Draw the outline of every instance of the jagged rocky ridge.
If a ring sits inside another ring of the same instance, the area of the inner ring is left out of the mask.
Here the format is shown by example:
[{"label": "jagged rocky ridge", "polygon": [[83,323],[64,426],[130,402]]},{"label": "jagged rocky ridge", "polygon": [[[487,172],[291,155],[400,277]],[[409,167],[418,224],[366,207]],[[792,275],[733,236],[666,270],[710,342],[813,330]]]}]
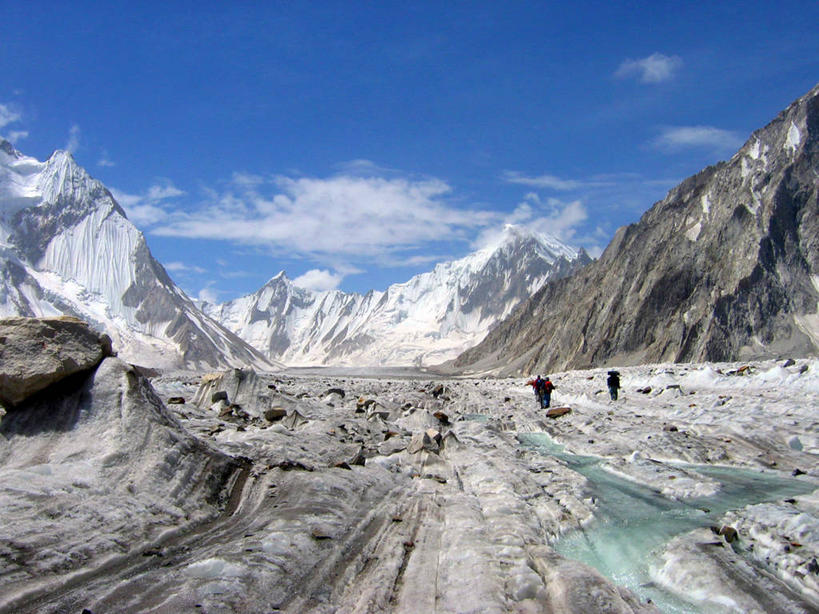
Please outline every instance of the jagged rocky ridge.
[{"label": "jagged rocky ridge", "polygon": [[772,123],[757,131],[729,161],[712,166],[685,180],[632,225],[620,228],[600,259],[571,277],[549,283],[476,346],[459,356],[451,365],[457,369],[529,372],[613,364],[636,364],[661,361],[698,361],[815,354],[819,348],[819,202],[819,85],[782,112]]},{"label": "jagged rocky ridge", "polygon": [[77,164],[68,152],[57,151],[44,163],[23,155],[6,141],[0,139],[0,316],[38,316],[64,314],[78,317],[110,335],[122,356],[133,362],[158,367],[208,368],[249,363],[264,368],[273,366],[259,353],[200,312],[193,302],[175,285],[161,265],[153,258],[142,234],[131,224],[109,191]]},{"label": "jagged rocky ridge", "polygon": [[520,227],[506,226],[499,241],[460,260],[438,264],[432,271],[415,276],[407,282],[393,285],[383,292],[371,291],[364,295],[339,291],[314,292],[297,287],[281,272],[253,294],[219,305],[204,305],[205,312],[270,357],[290,365],[427,365],[443,362],[479,341],[495,325],[546,282],[572,273],[592,261],[583,250],[577,251],[554,238]]}]

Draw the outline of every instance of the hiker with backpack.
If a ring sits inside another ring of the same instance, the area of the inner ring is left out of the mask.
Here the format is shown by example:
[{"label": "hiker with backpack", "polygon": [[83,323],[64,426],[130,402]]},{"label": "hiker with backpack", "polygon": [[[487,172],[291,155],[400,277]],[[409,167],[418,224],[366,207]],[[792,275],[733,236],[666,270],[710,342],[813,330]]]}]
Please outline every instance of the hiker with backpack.
[{"label": "hiker with backpack", "polygon": [[619,371],[609,371],[608,374],[607,383],[610,394],[611,400],[616,401],[618,397],[618,391],[620,387]]},{"label": "hiker with backpack", "polygon": [[543,380],[539,374],[536,378],[528,381],[527,385],[532,385],[534,394],[540,406],[542,407],[542,396]]},{"label": "hiker with backpack", "polygon": [[551,394],[555,388],[548,375],[544,379],[542,385],[541,408],[549,408],[550,406]]},{"label": "hiker with backpack", "polygon": [[551,394],[554,389],[554,386],[547,375],[545,379],[538,375],[536,379],[530,381],[526,383],[533,386],[534,393],[541,408],[548,408],[550,405],[550,400]]}]

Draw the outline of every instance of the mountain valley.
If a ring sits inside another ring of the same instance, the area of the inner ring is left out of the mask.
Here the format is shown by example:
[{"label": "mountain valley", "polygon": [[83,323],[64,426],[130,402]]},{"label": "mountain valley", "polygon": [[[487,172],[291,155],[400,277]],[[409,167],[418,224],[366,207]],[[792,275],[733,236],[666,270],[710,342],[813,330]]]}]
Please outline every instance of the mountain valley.
[{"label": "mountain valley", "polygon": [[[684,181],[633,224],[620,229],[598,261],[550,236],[508,225],[496,243],[379,292],[308,291],[279,273],[256,292],[223,304],[196,304],[176,285],[109,191],[62,151],[41,163],[0,140],[0,614],[55,613],[395,613],[646,614],[802,613],[819,611],[819,180],[819,85],[750,137],[736,155]],[[556,387],[547,408],[533,394],[532,377],[548,374]]]}]

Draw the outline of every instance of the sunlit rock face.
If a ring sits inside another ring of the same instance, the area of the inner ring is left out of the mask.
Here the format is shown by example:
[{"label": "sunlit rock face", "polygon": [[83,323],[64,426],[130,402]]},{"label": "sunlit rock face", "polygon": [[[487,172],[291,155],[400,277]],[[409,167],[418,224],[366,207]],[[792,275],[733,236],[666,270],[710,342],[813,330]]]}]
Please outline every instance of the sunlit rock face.
[{"label": "sunlit rock face", "polygon": [[221,305],[205,305],[205,312],[252,345],[288,365],[430,365],[452,358],[484,337],[488,331],[549,280],[564,277],[592,261],[585,252],[575,250],[555,238],[520,227],[506,226],[494,243],[460,260],[438,264],[431,272],[421,274],[404,283],[391,285],[386,291],[371,291],[364,295],[339,291],[314,292],[297,287],[281,272],[255,293]]},{"label": "sunlit rock face", "polygon": [[209,368],[250,363],[269,368],[270,363],[239,339],[202,314],[153,257],[141,232],[127,220],[124,212],[104,185],[87,174],[68,152],[57,151],[44,163],[22,154],[0,138],[0,316],[30,316],[71,315],[91,323],[95,329],[109,334],[122,356],[134,362],[159,367]]},{"label": "sunlit rock face", "polygon": [[755,132],[734,156],[687,179],[645,213],[639,222],[620,229],[599,260],[569,278],[550,283],[487,336],[484,342],[460,356],[454,363],[457,368],[493,368],[506,372],[581,367],[610,363],[635,364],[656,361],[723,360],[786,355],[811,355],[819,351],[819,205],[817,199],[819,163],[819,90],[818,86],[791,105],[767,126]]}]

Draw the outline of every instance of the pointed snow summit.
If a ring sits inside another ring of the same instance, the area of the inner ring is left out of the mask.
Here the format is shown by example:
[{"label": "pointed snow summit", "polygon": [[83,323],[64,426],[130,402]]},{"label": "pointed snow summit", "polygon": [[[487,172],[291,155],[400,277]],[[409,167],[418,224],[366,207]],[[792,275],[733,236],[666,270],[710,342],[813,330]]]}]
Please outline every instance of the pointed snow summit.
[{"label": "pointed snow summit", "polygon": [[0,316],[39,316],[64,314],[78,317],[110,335],[119,354],[132,362],[161,367],[206,368],[240,364],[271,365],[257,352],[204,315],[172,281],[162,266],[153,258],[141,232],[132,225],[109,191],[77,164],[69,152],[57,151],[45,163],[19,153],[8,141],[0,140]]},{"label": "pointed snow summit", "polygon": [[480,343],[453,362],[458,369],[490,369],[511,373],[665,361],[725,361],[789,355],[815,355],[819,348],[819,148],[819,85],[754,134],[730,160],[707,168],[682,182],[644,214],[639,222],[619,229],[600,259],[574,276],[548,284]]},{"label": "pointed snow summit", "polygon": [[281,272],[255,293],[221,305],[205,307],[206,312],[269,357],[293,365],[339,365],[358,366],[432,364],[452,358],[481,339],[494,326],[547,281],[569,274],[591,261],[586,252],[574,250],[553,237],[508,225],[492,243],[462,259],[438,264],[432,271],[418,275],[404,283],[391,285],[386,291],[371,291],[363,295],[335,290],[316,292],[297,287]]}]

